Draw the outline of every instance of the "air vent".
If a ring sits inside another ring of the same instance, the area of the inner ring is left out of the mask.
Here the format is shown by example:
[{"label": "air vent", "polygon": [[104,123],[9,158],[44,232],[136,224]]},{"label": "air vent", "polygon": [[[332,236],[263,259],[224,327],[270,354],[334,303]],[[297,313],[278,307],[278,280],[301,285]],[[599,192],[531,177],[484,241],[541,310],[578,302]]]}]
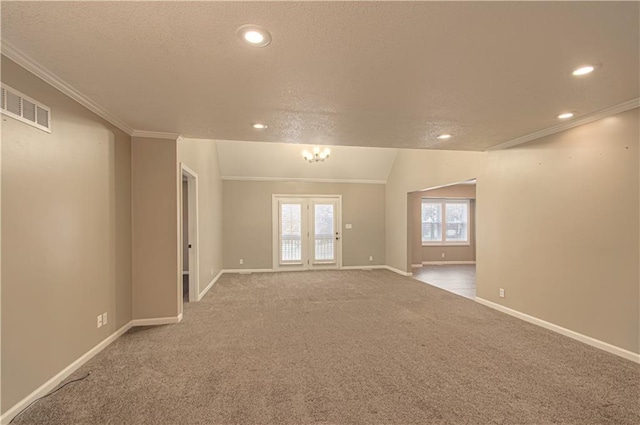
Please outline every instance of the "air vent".
[{"label": "air vent", "polygon": [[50,108],[3,84],[1,91],[0,112],[3,114],[47,132],[51,132],[50,127]]}]

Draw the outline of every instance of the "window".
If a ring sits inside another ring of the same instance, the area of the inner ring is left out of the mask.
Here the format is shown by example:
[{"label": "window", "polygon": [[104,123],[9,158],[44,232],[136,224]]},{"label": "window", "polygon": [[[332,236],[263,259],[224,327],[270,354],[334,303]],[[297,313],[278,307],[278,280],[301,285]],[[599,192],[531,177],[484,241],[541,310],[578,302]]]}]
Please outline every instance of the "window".
[{"label": "window", "polygon": [[448,200],[423,198],[421,206],[422,242],[425,245],[465,245],[469,244],[469,200]]}]

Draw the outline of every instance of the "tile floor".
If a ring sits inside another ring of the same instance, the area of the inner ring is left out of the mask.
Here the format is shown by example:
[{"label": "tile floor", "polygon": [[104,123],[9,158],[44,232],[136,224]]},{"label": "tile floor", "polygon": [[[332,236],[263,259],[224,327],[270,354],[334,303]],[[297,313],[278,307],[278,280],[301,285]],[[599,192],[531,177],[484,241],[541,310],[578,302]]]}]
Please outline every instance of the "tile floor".
[{"label": "tile floor", "polygon": [[475,299],[476,293],[476,265],[426,265],[420,268],[412,268],[413,278],[448,291],[471,299]]}]

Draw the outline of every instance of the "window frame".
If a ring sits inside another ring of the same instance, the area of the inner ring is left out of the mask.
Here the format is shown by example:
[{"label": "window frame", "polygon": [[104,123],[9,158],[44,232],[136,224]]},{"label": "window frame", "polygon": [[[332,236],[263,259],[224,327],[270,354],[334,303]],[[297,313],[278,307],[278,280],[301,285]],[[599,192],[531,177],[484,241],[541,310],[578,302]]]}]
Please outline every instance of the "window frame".
[{"label": "window frame", "polygon": [[[464,198],[436,198],[422,197],[420,204],[420,224],[421,242],[422,246],[471,246],[471,216],[470,199]],[[467,237],[466,241],[447,241],[446,238],[447,218],[446,213],[446,204],[466,204],[467,208]],[[441,237],[441,241],[427,241],[423,240],[422,228],[423,228],[422,214],[424,203],[440,204],[442,220],[441,227],[442,225]]]}]

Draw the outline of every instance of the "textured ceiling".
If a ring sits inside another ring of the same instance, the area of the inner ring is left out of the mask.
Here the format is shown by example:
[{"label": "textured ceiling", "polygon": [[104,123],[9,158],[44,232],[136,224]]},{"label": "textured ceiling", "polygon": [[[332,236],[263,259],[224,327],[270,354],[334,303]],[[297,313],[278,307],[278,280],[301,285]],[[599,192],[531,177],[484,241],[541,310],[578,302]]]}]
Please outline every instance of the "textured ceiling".
[{"label": "textured ceiling", "polygon": [[[557,113],[567,110],[575,111],[576,118],[639,97],[639,2],[167,2],[2,2],[2,38],[135,129],[176,133],[196,138],[389,147],[481,150],[558,124]],[[274,42],[262,49],[247,47],[235,36],[238,27],[251,22],[270,29]],[[583,78],[571,77],[571,71],[582,63],[601,62],[600,70]],[[249,124],[257,121],[269,124],[267,131],[254,131]],[[435,135],[445,132],[455,134],[449,141],[436,141]]]},{"label": "textured ceiling", "polygon": [[218,150],[221,175],[224,179],[238,178],[243,179],[269,179],[347,181],[353,181],[375,183],[385,183],[393,165],[398,149],[338,146],[332,146],[330,158],[321,163],[308,163],[302,157],[302,152],[306,150],[311,151],[314,145],[297,145],[282,143],[269,143],[230,141],[218,141],[217,146]]}]

